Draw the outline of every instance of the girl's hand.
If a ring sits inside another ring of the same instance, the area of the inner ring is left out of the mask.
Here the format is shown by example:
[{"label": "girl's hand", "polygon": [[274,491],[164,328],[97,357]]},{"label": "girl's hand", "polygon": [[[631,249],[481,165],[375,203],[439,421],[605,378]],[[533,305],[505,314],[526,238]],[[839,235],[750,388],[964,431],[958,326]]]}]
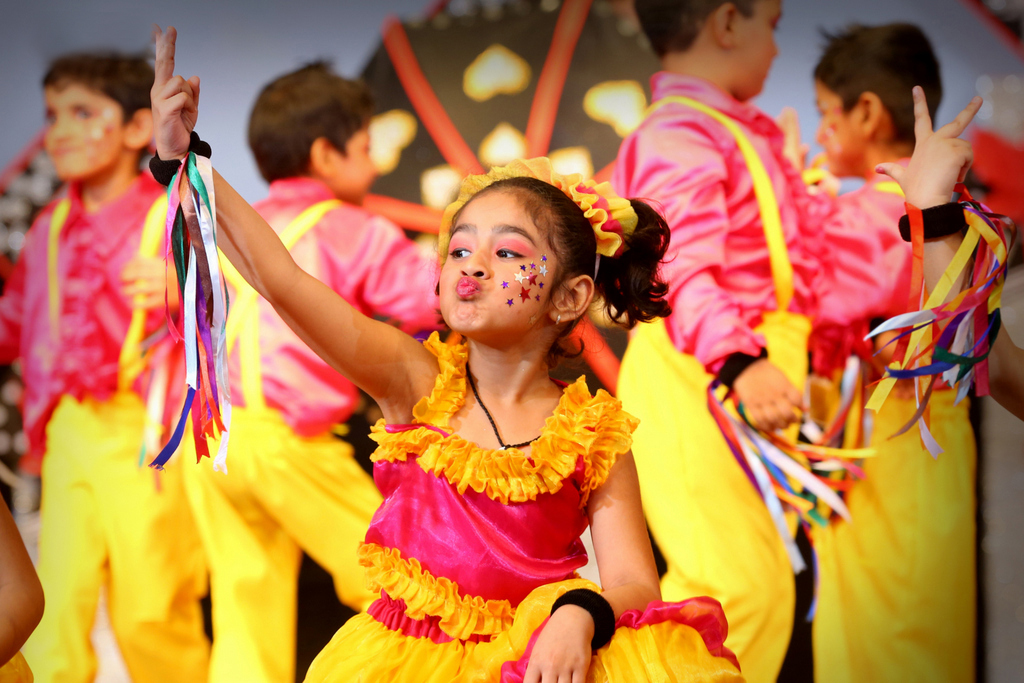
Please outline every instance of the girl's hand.
[{"label": "girl's hand", "polygon": [[575,605],[562,605],[549,619],[534,646],[523,683],[584,683],[592,658],[591,644],[594,634],[594,622],[589,612]]},{"label": "girl's hand", "polygon": [[151,99],[156,147],[159,157],[164,160],[181,159],[187,155],[190,141],[190,135],[197,122],[200,85],[199,76],[193,76],[187,80],[180,76],[174,76],[176,29],[169,26],[165,32],[154,24],[152,35],[155,43],[155,79],[151,94]]},{"label": "girl's hand", "polygon": [[913,88],[916,145],[909,164],[904,170],[899,164],[889,163],[880,164],[875,170],[893,178],[903,189],[907,202],[921,210],[950,202],[956,182],[962,182],[973,160],[973,153],[970,143],[958,137],[966,128],[982,105],[982,98],[974,97],[952,122],[933,132],[926,99],[923,91],[918,85]]}]

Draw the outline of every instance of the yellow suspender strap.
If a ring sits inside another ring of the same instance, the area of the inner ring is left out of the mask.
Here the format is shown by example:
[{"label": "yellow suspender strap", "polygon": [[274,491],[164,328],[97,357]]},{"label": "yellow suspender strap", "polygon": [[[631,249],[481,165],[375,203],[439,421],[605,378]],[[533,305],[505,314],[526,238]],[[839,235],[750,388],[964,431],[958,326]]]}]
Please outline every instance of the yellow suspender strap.
[{"label": "yellow suspender strap", "polygon": [[[224,274],[237,293],[226,324],[226,339],[227,349],[230,354],[236,340],[239,344],[239,355],[243,398],[248,408],[265,408],[266,404],[262,389],[262,374],[259,344],[259,311],[256,302],[258,294],[226,259],[222,259]],[[319,222],[326,213],[343,204],[340,200],[333,199],[320,202],[309,207],[292,220],[280,235],[282,242],[289,251],[298,240]]]},{"label": "yellow suspender strap", "polygon": [[[118,384],[120,390],[129,390],[145,366],[140,346],[144,336],[147,311],[136,307],[133,312],[119,358],[119,375]],[[140,241],[139,256],[145,258],[154,258],[158,256],[164,235],[168,202],[166,195],[162,194],[153,204],[147,213]]]},{"label": "yellow suspender strap", "polygon": [[883,181],[875,184],[874,189],[880,192],[897,195],[903,197],[904,195],[902,189],[898,183],[894,181]]},{"label": "yellow suspender strap", "polygon": [[55,339],[59,339],[60,303],[60,282],[58,253],[59,255],[59,237],[70,211],[71,200],[65,197],[57,206],[51,216],[48,237],[48,285],[50,334]]},{"label": "yellow suspender strap", "polygon": [[706,114],[721,123],[734,137],[751,175],[767,245],[773,279],[776,290],[777,307],[779,311],[787,311],[793,295],[793,269],[790,261],[782,228],[781,216],[771,180],[753,144],[735,121],[724,113],[692,98],[680,96],[670,96],[654,102],[647,110],[647,115],[664,105],[674,103],[685,105]]}]

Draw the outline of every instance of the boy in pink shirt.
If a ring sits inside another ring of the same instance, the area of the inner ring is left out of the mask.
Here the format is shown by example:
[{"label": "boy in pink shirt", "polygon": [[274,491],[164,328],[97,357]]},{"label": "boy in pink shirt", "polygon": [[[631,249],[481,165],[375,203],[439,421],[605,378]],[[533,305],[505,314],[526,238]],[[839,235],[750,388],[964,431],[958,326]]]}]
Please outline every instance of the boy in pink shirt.
[{"label": "boy in pink shirt", "polygon": [[[340,600],[360,611],[378,596],[367,591],[356,551],[382,498],[373,482],[354,459],[352,447],[331,433],[353,414],[360,397],[355,386],[322,360],[225,261],[232,305],[227,324],[231,394],[234,401],[227,476],[213,471],[208,462],[188,469],[185,484],[210,564],[214,637],[209,680],[213,683],[294,681],[297,582],[302,549],[332,574]],[[369,156],[368,124],[374,104],[366,87],[335,75],[325,64],[315,63],[270,82],[258,96],[250,118],[249,143],[264,178],[270,182],[269,197],[253,205],[281,237],[298,264],[366,314],[390,318],[410,332],[437,328],[434,258],[423,253],[394,225],[360,207],[377,174]]]},{"label": "boy in pink shirt", "polygon": [[139,169],[140,156],[148,149],[153,131],[149,99],[153,70],[143,58],[87,54],[62,57],[53,63],[43,82],[48,123],[44,145],[67,189],[35,220],[0,302],[0,361],[8,363],[20,357],[25,387],[24,418],[31,459],[42,459],[42,498],[38,572],[47,598],[42,621],[23,649],[38,682],[92,681],[97,665],[90,638],[101,588],[105,584],[112,626],[129,672],[135,682],[201,680],[207,674],[208,650],[198,600],[205,589],[205,570],[194,526],[185,506],[178,463],[157,476],[138,462],[148,418],[143,400],[142,339],[164,328],[164,265],[161,259],[166,202],[162,187]]},{"label": "boy in pink shirt", "polygon": [[[932,432],[945,451],[934,459],[924,447],[916,428],[890,439],[918,410],[912,382],[904,379],[874,418],[871,441],[878,454],[863,463],[867,478],[853,487],[846,498],[854,524],[837,519],[816,535],[821,569],[819,604],[813,632],[816,676],[831,681],[973,681],[975,666],[975,500],[976,444],[969,416],[969,400],[954,406],[955,392],[943,385],[932,392],[930,404]],[[896,226],[905,209],[900,186],[874,170],[879,163],[906,163],[914,148],[914,85],[922,86],[933,117],[942,95],[939,66],[925,35],[914,25],[895,24],[879,26],[852,26],[830,37],[814,74],[820,120],[818,141],[824,148],[830,171],[839,176],[865,178],[865,186],[837,199],[844,211],[825,227],[832,248],[813,345],[815,371],[826,376],[845,364],[847,355],[865,335],[873,318],[888,318],[918,307],[909,300],[912,247],[901,239]],[[878,355],[888,359],[893,346]]]},{"label": "boy in pink shirt", "polygon": [[[642,420],[633,445],[649,524],[669,566],[661,587],[666,601],[704,593],[722,601],[730,623],[729,642],[749,681],[775,681],[783,661],[793,625],[795,593],[791,559],[762,499],[735,460],[707,408],[707,386],[716,378],[735,392],[755,424],[769,431],[795,424],[801,408],[811,320],[817,313],[824,243],[821,223],[831,210],[831,201],[809,195],[797,170],[783,157],[784,135],[775,122],[748,101],[760,92],[777,51],[772,32],[781,15],[781,1],[701,2],[682,0],[637,0],[637,14],[665,69],[652,77],[653,103],[649,116],[622,144],[612,182],[619,194],[656,199],[673,231],[664,273],[674,313],[663,322],[649,325],[635,333],[624,359],[618,388],[625,406]],[[755,188],[755,171],[767,180]]]}]

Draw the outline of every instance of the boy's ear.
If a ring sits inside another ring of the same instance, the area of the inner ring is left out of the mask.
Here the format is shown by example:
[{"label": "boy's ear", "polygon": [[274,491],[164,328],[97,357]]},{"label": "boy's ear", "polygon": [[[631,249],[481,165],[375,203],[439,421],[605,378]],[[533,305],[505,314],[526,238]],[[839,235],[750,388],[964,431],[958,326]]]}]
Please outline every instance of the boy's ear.
[{"label": "boy's ear", "polygon": [[595,282],[587,275],[578,275],[564,282],[553,291],[552,298],[552,307],[548,315],[555,321],[560,315],[562,321],[571,321],[584,315],[588,309],[595,294]]},{"label": "boy's ear", "polygon": [[342,153],[327,138],[322,136],[315,139],[310,147],[309,158],[309,167],[308,171],[310,176],[322,179],[332,176],[334,172],[334,163],[335,157]]},{"label": "boy's ear", "polygon": [[149,147],[154,136],[154,126],[152,110],[147,107],[136,111],[123,127],[123,135],[124,145],[131,150],[140,151]]},{"label": "boy's ear", "polygon": [[720,48],[728,50],[734,49],[738,44],[737,37],[735,33],[735,24],[739,14],[738,8],[731,2],[726,2],[715,9],[705,20],[701,30],[709,30],[715,42]]},{"label": "boy's ear", "polygon": [[865,139],[874,140],[884,142],[891,140],[894,134],[894,129],[891,115],[879,96],[875,92],[865,91],[859,97],[856,106],[859,113],[858,122]]}]

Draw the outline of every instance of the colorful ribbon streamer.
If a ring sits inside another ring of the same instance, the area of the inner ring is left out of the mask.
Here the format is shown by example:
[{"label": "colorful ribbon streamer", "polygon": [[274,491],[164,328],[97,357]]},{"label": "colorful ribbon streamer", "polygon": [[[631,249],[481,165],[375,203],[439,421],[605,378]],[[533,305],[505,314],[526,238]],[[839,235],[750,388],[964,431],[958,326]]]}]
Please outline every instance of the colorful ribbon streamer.
[{"label": "colorful ribbon streamer", "polygon": [[[924,230],[922,212],[907,203],[913,247],[910,305],[920,309],[891,318],[871,331],[867,338],[891,331],[898,331],[893,359],[866,406],[873,411],[880,409],[898,379],[914,380],[917,410],[912,419],[892,436],[899,436],[917,424],[922,441],[932,456],[936,457],[944,451],[931,434],[928,404],[935,382],[940,381],[957,390],[956,403],[960,402],[974,386],[978,395],[988,395],[988,354],[1000,328],[1000,310],[1011,224],[1008,218],[994,213],[971,197],[963,185],[957,185],[955,198],[963,209],[968,229],[960,246],[933,291],[926,296],[923,280]],[[963,275],[967,276],[966,285],[959,294],[944,304],[954,285]]]},{"label": "colorful ribbon streamer", "polygon": [[[871,448],[835,448],[819,443],[794,443],[776,434],[759,431],[749,422],[741,405],[737,406],[738,418],[728,410],[718,396],[719,381],[708,386],[708,407],[733,455],[764,502],[784,546],[795,574],[807,568],[786,515],[789,511],[796,514],[812,547],[812,569],[814,573],[815,597],[807,616],[808,621],[812,620],[817,607],[818,562],[813,540],[812,525],[825,526],[833,513],[851,522],[850,513],[842,498],[854,479],[864,479],[864,473],[855,460],[875,455]],[[849,392],[852,397],[844,398],[845,409],[840,409],[841,416],[847,414],[855,392]],[[852,377],[844,376],[845,383],[855,387],[861,384]],[[855,365],[856,379],[859,380],[859,365]]]},{"label": "colorful ribbon streamer", "polygon": [[179,418],[170,439],[150,466],[161,470],[181,444],[187,419],[191,416],[198,461],[209,454],[207,439],[220,437],[220,444],[213,468],[226,473],[226,456],[231,415],[230,386],[227,380],[226,353],[226,322],[228,307],[228,295],[219,261],[215,232],[216,218],[212,167],[208,159],[190,152],[169,187],[166,229],[167,259],[173,258],[181,294],[182,330],[178,328],[168,313],[168,325],[173,335],[185,343],[187,395]]}]

